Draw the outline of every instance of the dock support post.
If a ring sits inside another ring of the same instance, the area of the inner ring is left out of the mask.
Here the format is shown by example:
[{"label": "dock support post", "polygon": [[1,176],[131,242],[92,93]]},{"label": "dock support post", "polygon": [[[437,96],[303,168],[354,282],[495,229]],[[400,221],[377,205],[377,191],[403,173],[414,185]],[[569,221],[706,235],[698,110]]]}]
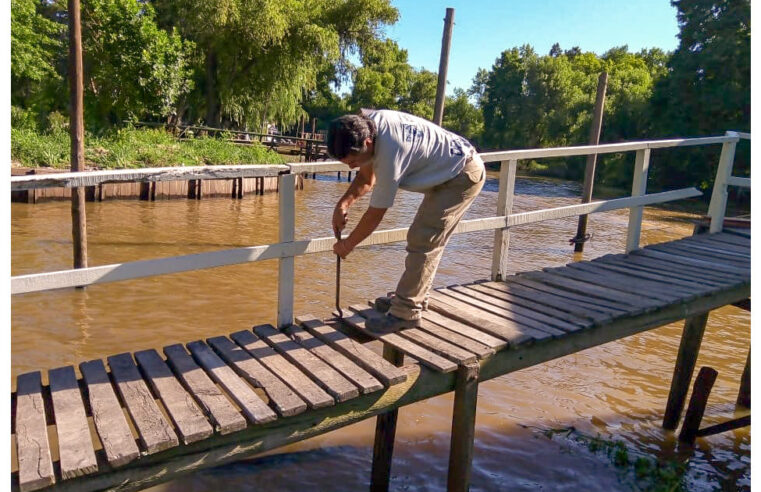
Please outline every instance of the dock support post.
[{"label": "dock support post", "polygon": [[[512,211],[517,164],[517,160],[501,161],[500,168],[499,186],[497,208],[497,215],[502,216],[509,216]],[[509,228],[495,229],[491,276],[492,281],[502,281],[507,275],[507,267],[509,243]]]},{"label": "dock support post", "polygon": [[472,466],[476,415],[479,371],[480,367],[477,361],[469,364],[459,366],[456,376],[449,464],[447,487],[447,492],[465,492],[469,490]]},{"label": "dock support post", "polygon": [[[295,237],[295,190],[296,174],[284,174],[279,177],[279,242],[293,242]],[[292,324],[293,320],[294,286],[294,256],[286,256],[279,259],[278,278],[278,301],[277,324],[279,328]]]},{"label": "dock support post", "polygon": [[[633,176],[632,192],[631,197],[642,196],[646,194],[650,155],[651,149],[641,149],[636,152],[635,164]],[[629,220],[627,232],[626,253],[629,253],[639,248],[643,215],[643,206],[638,206],[630,208],[629,215]]]},{"label": "dock support post", "polygon": [[689,385],[698,355],[709,313],[707,312],[686,319],[678,353],[662,426],[669,430],[674,430],[678,425],[685,401]]},{"label": "dock support post", "polygon": [[[390,480],[390,475],[393,453],[398,412],[398,408],[384,413],[377,416],[376,423],[375,439],[373,449],[373,456],[370,489],[371,492],[385,492],[389,490]],[[404,354],[392,347],[384,344],[383,355],[385,359],[398,367],[403,364]]]},{"label": "dock support post", "polygon": [[[728,194],[728,181],[732,174],[736,146],[737,142],[727,142],[722,145],[721,153],[708,210],[708,214],[711,219],[709,232],[712,233],[720,232],[723,228],[724,219]],[[726,131],[727,136],[740,138],[736,132],[735,132]]]},{"label": "dock support post", "polygon": [[694,444],[695,440],[697,436],[711,390],[718,375],[717,371],[709,367],[702,367],[699,372],[694,384],[690,402],[688,406],[683,425],[679,435],[679,440],[690,445]]},{"label": "dock support post", "polygon": [[744,370],[742,374],[740,388],[736,404],[747,408],[751,408],[751,387],[750,376],[751,378],[750,367],[751,360],[749,351]]}]

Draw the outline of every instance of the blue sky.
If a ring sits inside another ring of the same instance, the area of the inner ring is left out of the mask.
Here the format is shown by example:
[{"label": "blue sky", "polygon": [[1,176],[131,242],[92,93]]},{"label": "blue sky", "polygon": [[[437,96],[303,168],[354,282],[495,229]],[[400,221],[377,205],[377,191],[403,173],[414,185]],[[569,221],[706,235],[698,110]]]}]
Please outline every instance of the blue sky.
[{"label": "blue sky", "polygon": [[409,62],[413,67],[438,72],[444,18],[447,6],[455,9],[455,18],[449,62],[447,94],[451,94],[456,87],[468,88],[478,68],[490,69],[501,51],[530,43],[539,54],[547,54],[556,41],[565,50],[577,45],[583,51],[591,51],[600,54],[615,46],[628,45],[630,51],[656,47],[670,52],[678,46],[676,10],[668,0],[454,0],[447,1],[411,0],[392,0],[392,4],[400,11],[400,19],[396,24],[386,29],[386,35],[408,51]]}]

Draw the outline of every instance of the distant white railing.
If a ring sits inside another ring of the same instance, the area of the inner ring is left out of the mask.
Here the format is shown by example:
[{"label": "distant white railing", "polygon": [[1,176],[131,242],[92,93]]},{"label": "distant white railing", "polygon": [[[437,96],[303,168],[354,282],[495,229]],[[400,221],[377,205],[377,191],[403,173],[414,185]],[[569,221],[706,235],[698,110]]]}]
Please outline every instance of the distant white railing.
[{"label": "distant white railing", "polygon": [[[686,139],[662,140],[588,146],[491,152],[479,154],[485,162],[501,162],[497,216],[462,221],[455,230],[456,234],[487,230],[495,230],[492,269],[492,279],[502,279],[507,275],[509,239],[509,228],[549,220],[626,208],[630,209],[626,248],[627,252],[639,247],[643,206],[699,196],[701,192],[693,187],[646,195],[646,183],[651,149],[716,144],[723,145],[714,197],[722,186],[725,199],[712,200],[709,210],[713,225],[720,216],[723,220],[727,185],[749,186],[749,178],[731,177],[731,170],[735,146],[739,139],[751,136],[728,131],[726,136]],[[279,176],[279,243],[69,270],[16,276],[11,278],[11,294],[18,294],[110,282],[211,268],[279,258],[278,305],[278,325],[290,324],[293,317],[294,257],[303,255],[331,251],[335,238],[329,237],[295,240],[295,178],[300,173],[348,171],[348,166],[336,161],[319,163],[296,163],[281,165],[216,166],[85,172],[13,177],[11,190],[20,190],[55,186],[72,187],[136,180],[151,181],[203,179],[224,179],[244,177]],[[513,214],[512,209],[517,164],[519,160],[623,152],[636,151],[632,196],[622,198]],[[375,232],[359,245],[364,246],[391,243],[405,240],[408,227]]]}]

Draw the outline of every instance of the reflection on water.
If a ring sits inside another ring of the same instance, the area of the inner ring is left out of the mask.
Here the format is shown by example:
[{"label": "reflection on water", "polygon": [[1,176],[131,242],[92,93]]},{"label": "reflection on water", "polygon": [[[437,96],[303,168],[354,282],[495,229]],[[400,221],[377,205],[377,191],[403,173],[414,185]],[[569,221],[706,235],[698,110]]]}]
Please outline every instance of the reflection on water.
[{"label": "reflection on water", "polygon": [[[537,429],[573,427],[584,433],[624,441],[634,455],[684,459],[690,455],[678,450],[672,434],[660,427],[682,326],[675,324],[507,375],[480,386],[472,490],[629,490],[631,480],[606,459],[565,438],[546,439]],[[78,363],[84,360],[225,334],[276,320],[277,261],[270,261],[66,290],[21,295],[12,298],[12,377],[26,371]],[[101,265],[277,242],[277,196],[272,194],[238,200],[214,199],[155,202],[118,201],[87,204],[90,265]],[[300,490],[307,484],[324,491],[367,489],[374,427],[373,419],[279,450],[265,457],[194,474],[151,489],[168,491],[243,490]],[[394,490],[439,490],[445,487],[452,405],[450,394],[401,409],[391,481]],[[576,219],[571,217],[512,229],[509,261],[513,271],[533,270],[624,251],[628,211],[590,215],[588,229],[593,235],[583,254],[574,254],[568,240],[576,234]],[[33,205],[12,203],[12,275],[67,269],[71,267],[70,212],[68,201]],[[697,367],[708,365],[720,371],[706,411],[705,426],[731,418],[750,339],[750,316],[737,308],[727,307],[712,312]],[[750,436],[747,428],[701,440],[690,458],[689,490],[750,488]],[[403,266],[404,243],[358,249],[342,265],[342,299],[345,304],[360,303],[394,288]],[[480,232],[454,236],[445,253],[434,285],[442,286],[489,277],[493,233]],[[322,253],[296,259],[295,313],[327,316],[334,306],[335,257]],[[333,206],[348,185],[329,176],[306,181],[304,191],[297,192],[296,239],[331,236],[330,218]],[[514,210],[518,212],[577,203],[580,190],[576,183],[519,178]],[[687,214],[647,209],[643,229],[643,244],[660,242],[692,234]],[[402,192],[383,220],[382,229],[408,226],[422,196]],[[487,217],[496,212],[497,176],[491,172],[489,181],[465,218]],[[369,201],[364,197],[349,214],[352,228]]]}]

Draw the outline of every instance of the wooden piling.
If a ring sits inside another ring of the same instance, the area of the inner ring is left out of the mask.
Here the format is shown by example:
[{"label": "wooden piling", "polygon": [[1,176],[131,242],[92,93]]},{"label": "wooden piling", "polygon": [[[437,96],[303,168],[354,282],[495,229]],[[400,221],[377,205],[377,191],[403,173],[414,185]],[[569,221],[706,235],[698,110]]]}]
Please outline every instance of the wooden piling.
[{"label": "wooden piling", "polygon": [[458,367],[455,385],[455,390],[447,487],[448,492],[468,491],[471,475],[474,443],[479,371],[480,366],[477,361]]},{"label": "wooden piling", "polygon": [[705,410],[710,392],[716,379],[718,372],[712,368],[708,367],[702,367],[699,372],[694,384],[692,393],[685,417],[684,423],[679,435],[679,440],[688,444],[693,444],[696,438]]},{"label": "wooden piling", "polygon": [[[389,490],[390,476],[398,414],[398,408],[379,415],[376,421],[375,439],[373,449],[373,456],[370,488],[371,492],[384,492]],[[399,367],[403,365],[404,354],[396,349],[386,344],[383,351],[384,358],[396,366]]]},{"label": "wooden piling", "polygon": [[[71,171],[76,172],[83,171],[85,165],[84,142],[83,103],[83,63],[82,58],[80,0],[68,0],[69,32],[69,75],[70,103]],[[87,243],[85,205],[85,189],[81,187],[72,188],[71,203],[74,268],[84,268],[88,267],[87,256]]]},{"label": "wooden piling", "polygon": [[709,312],[686,318],[678,353],[662,426],[666,429],[674,430],[678,425],[697,358],[705,329]]},{"label": "wooden piling", "polygon": [[744,370],[741,379],[741,384],[736,404],[747,408],[751,408],[751,399],[750,365],[751,361],[750,354],[750,349],[749,351]]},{"label": "wooden piling", "polygon": [[446,79],[448,67],[449,53],[451,42],[454,19],[454,8],[447,8],[444,23],[444,29],[442,39],[438,77],[433,122],[438,125],[442,125],[445,99]]}]

